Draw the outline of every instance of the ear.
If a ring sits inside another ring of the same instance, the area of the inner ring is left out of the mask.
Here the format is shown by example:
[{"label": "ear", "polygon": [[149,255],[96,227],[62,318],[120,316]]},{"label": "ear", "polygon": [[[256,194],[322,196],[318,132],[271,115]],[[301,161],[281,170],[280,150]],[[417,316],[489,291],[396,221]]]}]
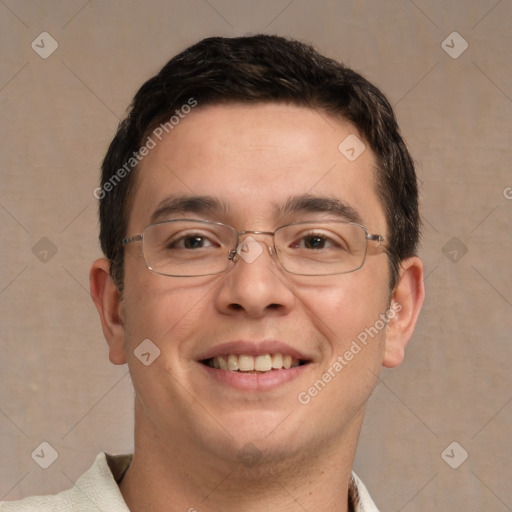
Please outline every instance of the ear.
[{"label": "ear", "polygon": [[398,282],[393,292],[391,305],[388,311],[389,322],[386,331],[385,351],[382,364],[386,367],[392,368],[402,364],[405,348],[412,335],[425,297],[424,282],[424,270],[422,261],[417,256],[402,260],[401,264]]},{"label": "ear", "polygon": [[124,348],[124,337],[123,304],[120,293],[113,281],[110,275],[110,263],[108,259],[103,258],[94,262],[90,271],[90,288],[91,296],[100,316],[103,332],[109,346],[109,358],[112,363],[120,365],[127,362],[126,354]]}]

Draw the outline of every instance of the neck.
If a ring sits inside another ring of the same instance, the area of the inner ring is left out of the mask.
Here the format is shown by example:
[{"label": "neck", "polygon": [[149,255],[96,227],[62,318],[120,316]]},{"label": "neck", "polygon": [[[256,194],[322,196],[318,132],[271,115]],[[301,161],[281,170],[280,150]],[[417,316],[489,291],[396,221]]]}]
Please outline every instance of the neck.
[{"label": "neck", "polygon": [[325,510],[348,512],[348,489],[357,440],[362,420],[362,414],[353,427],[343,438],[336,439],[336,443],[330,443],[286,457],[264,457],[255,464],[245,464],[235,459],[221,458],[198,447],[198,443],[176,436],[178,440],[162,436],[143,421],[137,421],[136,413],[135,447],[133,460],[120,485],[120,490],[131,512],[155,511],[224,512],[238,511],[242,507],[247,512],[270,510],[282,512]]}]

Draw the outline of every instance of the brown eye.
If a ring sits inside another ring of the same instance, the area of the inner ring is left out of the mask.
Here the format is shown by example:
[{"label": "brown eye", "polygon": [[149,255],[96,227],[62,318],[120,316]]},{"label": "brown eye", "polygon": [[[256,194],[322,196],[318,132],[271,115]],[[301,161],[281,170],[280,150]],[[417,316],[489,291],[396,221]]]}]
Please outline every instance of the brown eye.
[{"label": "brown eye", "polygon": [[333,238],[322,233],[311,233],[309,234],[303,234],[298,237],[295,242],[291,243],[290,247],[294,249],[303,249],[315,251],[316,250],[344,250],[346,245],[342,243],[342,240],[338,240],[339,236],[335,241]]},{"label": "brown eye", "polygon": [[191,250],[198,249],[202,249],[210,247],[218,247],[218,245],[209,238],[201,234],[193,234],[189,235],[183,235],[175,238],[168,243],[168,249],[186,249]]},{"label": "brown eye", "polygon": [[303,238],[304,247],[310,249],[322,249],[326,246],[325,245],[327,242],[325,238],[320,236],[312,235],[314,236],[307,236]]},{"label": "brown eye", "polygon": [[202,248],[205,241],[204,237],[196,236],[194,237],[188,237],[184,239],[183,240],[183,244],[185,248],[190,249]]}]

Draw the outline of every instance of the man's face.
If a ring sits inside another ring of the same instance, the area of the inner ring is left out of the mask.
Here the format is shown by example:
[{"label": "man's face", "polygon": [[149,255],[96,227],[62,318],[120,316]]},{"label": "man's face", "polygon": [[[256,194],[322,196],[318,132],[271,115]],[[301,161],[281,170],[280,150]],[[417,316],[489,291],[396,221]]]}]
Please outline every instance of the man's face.
[{"label": "man's face", "polygon": [[[373,327],[389,306],[388,259],[379,243],[369,242],[365,265],[353,273],[325,276],[297,276],[284,271],[267,247],[273,243],[270,236],[250,235],[265,249],[253,262],[240,257],[222,274],[202,277],[168,277],[149,271],[145,264],[140,243],[126,245],[124,294],[121,309],[125,332],[125,348],[136,393],[136,420],[141,428],[170,444],[189,445],[221,458],[232,460],[250,442],[265,456],[272,458],[318,451],[343,440],[355,442],[363,414],[363,408],[375,384],[384,353],[385,327],[366,341],[350,360],[340,360],[364,330]],[[223,223],[242,230],[272,231],[291,222],[341,220],[340,212],[283,208],[304,195],[336,200],[355,210],[370,233],[387,234],[384,212],[376,193],[375,159],[368,146],[356,160],[350,161],[338,149],[338,145],[356,130],[352,126],[311,109],[277,104],[198,106],[158,144],[143,161],[138,171],[127,235],[139,234],[150,222],[156,210],[176,199],[206,196],[223,207],[200,207],[193,200],[185,210],[164,212],[157,220],[191,218]],[[255,373],[212,368],[204,362],[216,356],[230,356],[281,354],[301,363],[298,367]],[[160,349],[160,356],[146,367],[132,353],[147,338]],[[316,393],[307,391],[320,379]]]}]

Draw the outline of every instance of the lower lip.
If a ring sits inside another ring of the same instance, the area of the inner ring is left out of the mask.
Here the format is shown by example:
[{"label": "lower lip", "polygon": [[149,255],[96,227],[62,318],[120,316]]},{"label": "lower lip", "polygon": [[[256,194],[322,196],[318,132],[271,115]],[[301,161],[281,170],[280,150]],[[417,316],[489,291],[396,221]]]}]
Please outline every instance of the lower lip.
[{"label": "lower lip", "polygon": [[263,373],[251,373],[235,371],[215,369],[200,363],[204,370],[213,378],[222,383],[243,391],[268,391],[276,388],[296,378],[305,371],[309,364],[305,364],[300,366],[288,369],[273,370]]}]

